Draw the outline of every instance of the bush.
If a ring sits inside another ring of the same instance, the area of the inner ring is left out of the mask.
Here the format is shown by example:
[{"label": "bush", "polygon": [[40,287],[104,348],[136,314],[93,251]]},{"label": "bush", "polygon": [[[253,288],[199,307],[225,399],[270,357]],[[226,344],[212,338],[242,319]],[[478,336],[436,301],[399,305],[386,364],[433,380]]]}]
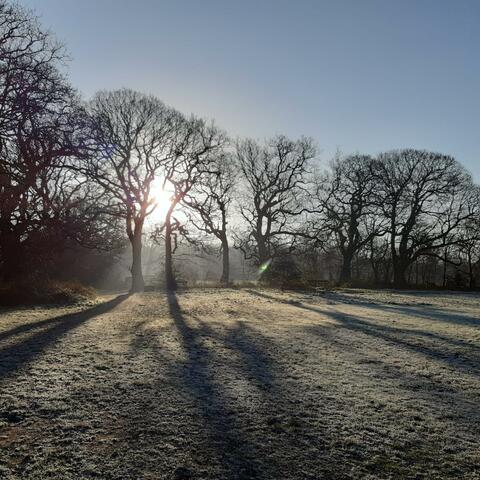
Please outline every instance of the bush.
[{"label": "bush", "polygon": [[9,306],[21,305],[48,304],[72,304],[90,300],[96,296],[95,290],[76,282],[62,282],[43,279],[35,279],[29,278],[10,282],[4,284],[0,284],[0,305]]},{"label": "bush", "polygon": [[264,285],[277,288],[286,289],[301,289],[305,288],[305,282],[303,278],[302,272],[292,256],[288,255],[284,255],[274,259],[271,263],[264,266],[259,282]]}]

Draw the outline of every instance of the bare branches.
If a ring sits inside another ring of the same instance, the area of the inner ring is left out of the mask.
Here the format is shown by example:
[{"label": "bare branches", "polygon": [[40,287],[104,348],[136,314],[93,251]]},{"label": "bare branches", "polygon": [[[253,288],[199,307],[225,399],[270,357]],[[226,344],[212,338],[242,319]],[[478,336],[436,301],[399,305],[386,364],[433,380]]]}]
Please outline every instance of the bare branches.
[{"label": "bare branches", "polygon": [[377,203],[382,209],[383,215],[388,222],[388,232],[396,285],[403,286],[406,282],[405,273],[410,264],[422,255],[430,255],[437,250],[455,244],[458,240],[456,232],[462,223],[478,215],[477,207],[467,200],[473,191],[471,178],[459,164],[451,157],[431,152],[415,150],[402,150],[381,154],[374,163],[371,172],[376,182],[376,190]]},{"label": "bare branches", "polygon": [[244,252],[246,258],[254,258],[257,263],[262,263],[273,257],[288,244],[287,237],[294,232],[294,219],[306,211],[302,199],[306,195],[309,170],[309,162],[316,154],[312,139],[305,138],[295,141],[290,140],[283,136],[279,136],[262,145],[252,140],[238,141],[236,147],[236,162],[246,184],[240,196],[239,210],[248,228],[236,237],[237,246]]},{"label": "bare branches", "polygon": [[62,47],[49,32],[42,29],[35,18],[26,9],[0,1],[0,243],[3,277],[10,277],[21,272],[20,260],[23,249],[38,240],[38,235],[46,236],[48,232],[63,230],[67,223],[66,215],[74,202],[73,197],[79,192],[82,182],[74,183],[65,168],[72,157],[80,155],[80,110],[77,96],[61,73],[65,55]]},{"label": "bare branches", "polygon": [[143,291],[143,277],[141,269],[142,232],[145,219],[155,210],[155,200],[151,193],[152,184],[156,177],[163,175],[177,158],[177,148],[185,123],[184,118],[176,111],[166,106],[156,98],[126,89],[109,92],[99,92],[89,105],[90,125],[90,154],[82,164],[81,168],[114,202],[109,207],[111,214],[124,218],[127,235],[132,245],[133,253],[132,276],[132,291]]},{"label": "bare branches", "polygon": [[351,278],[351,266],[354,256],[375,237],[384,234],[383,219],[378,215],[379,211],[374,196],[376,185],[371,174],[373,160],[370,156],[358,155],[354,155],[344,158],[338,158],[331,164],[331,172],[317,178],[315,195],[313,197],[314,207],[318,215],[317,223],[321,225],[320,234],[326,230],[334,236],[343,261],[340,277],[340,282],[348,282]]},{"label": "bare branches", "polygon": [[208,124],[203,120],[192,117],[184,122],[177,138],[175,146],[175,153],[171,161],[167,163],[164,175],[164,185],[168,185],[173,192],[170,205],[165,218],[165,264],[167,289],[176,289],[176,282],[174,276],[172,255],[173,251],[172,240],[172,217],[177,206],[183,202],[188,204],[188,198],[193,190],[197,186],[210,175],[216,173],[216,159],[227,141],[224,133],[212,124]]},{"label": "bare branches", "polygon": [[127,89],[110,92],[99,92],[90,104],[92,153],[85,166],[86,173],[117,200],[119,206],[132,221],[146,216],[153,201],[150,195],[151,185],[156,176],[160,175],[174,156],[178,132],[181,127],[183,120],[180,114],[153,97],[144,95]]}]

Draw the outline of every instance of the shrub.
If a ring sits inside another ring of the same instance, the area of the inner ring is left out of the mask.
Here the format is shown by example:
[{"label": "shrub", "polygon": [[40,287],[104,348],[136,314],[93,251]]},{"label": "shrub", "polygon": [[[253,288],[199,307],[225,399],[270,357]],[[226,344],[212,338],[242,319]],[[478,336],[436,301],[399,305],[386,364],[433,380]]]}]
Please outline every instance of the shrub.
[{"label": "shrub", "polygon": [[9,306],[19,305],[50,304],[72,304],[90,300],[96,296],[95,291],[92,287],[88,287],[74,281],[64,282],[54,281],[46,279],[39,279],[28,278],[9,282],[4,284],[0,284],[0,305]]},{"label": "shrub", "polygon": [[292,256],[288,255],[283,255],[283,256],[276,258],[264,268],[259,281],[261,284],[277,288],[286,289],[300,289],[305,288],[305,283],[303,279],[302,272]]}]

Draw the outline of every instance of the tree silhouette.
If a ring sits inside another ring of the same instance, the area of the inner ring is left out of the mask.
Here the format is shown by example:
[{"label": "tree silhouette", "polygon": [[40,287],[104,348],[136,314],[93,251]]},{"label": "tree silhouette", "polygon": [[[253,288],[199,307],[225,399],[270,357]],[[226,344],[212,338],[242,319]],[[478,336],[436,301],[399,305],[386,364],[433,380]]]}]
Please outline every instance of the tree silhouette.
[{"label": "tree silhouette", "polygon": [[196,185],[193,191],[186,195],[183,202],[191,211],[188,217],[190,222],[199,230],[209,235],[213,235],[221,242],[222,262],[222,273],[220,279],[221,285],[228,285],[230,277],[230,264],[228,230],[229,209],[233,200],[235,181],[235,169],[231,156],[223,152],[216,157],[212,166],[213,171],[205,172],[201,179]]},{"label": "tree silhouette", "polygon": [[237,237],[237,245],[247,258],[253,259],[256,264],[262,264],[292,246],[291,236],[295,234],[293,226],[295,219],[305,211],[303,200],[306,196],[309,161],[314,158],[316,152],[312,139],[304,138],[294,141],[279,135],[262,145],[252,140],[239,141],[236,146],[236,160],[244,182],[239,201],[239,210],[246,227]]},{"label": "tree silhouette", "polygon": [[178,156],[176,150],[178,137],[184,128],[184,119],[179,113],[166,106],[157,98],[126,89],[109,92],[99,92],[89,105],[91,124],[91,152],[85,164],[85,171],[114,201],[108,208],[108,214],[122,218],[125,222],[126,232],[132,248],[132,280],[131,291],[135,292],[144,290],[144,281],[142,271],[142,236],[145,220],[157,207],[151,190],[152,184],[157,175],[162,175],[168,163]]}]

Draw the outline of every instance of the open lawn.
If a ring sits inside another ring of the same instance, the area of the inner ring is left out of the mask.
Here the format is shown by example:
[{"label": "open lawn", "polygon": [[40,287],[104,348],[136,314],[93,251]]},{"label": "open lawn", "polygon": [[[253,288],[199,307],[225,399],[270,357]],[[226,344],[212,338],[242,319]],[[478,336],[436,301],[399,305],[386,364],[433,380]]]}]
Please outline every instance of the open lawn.
[{"label": "open lawn", "polygon": [[340,291],[313,296],[264,290],[194,290],[167,296],[163,293],[102,297],[98,303],[77,307],[3,310],[0,315],[0,479],[322,479],[480,479],[480,296],[472,294],[402,292]]}]

